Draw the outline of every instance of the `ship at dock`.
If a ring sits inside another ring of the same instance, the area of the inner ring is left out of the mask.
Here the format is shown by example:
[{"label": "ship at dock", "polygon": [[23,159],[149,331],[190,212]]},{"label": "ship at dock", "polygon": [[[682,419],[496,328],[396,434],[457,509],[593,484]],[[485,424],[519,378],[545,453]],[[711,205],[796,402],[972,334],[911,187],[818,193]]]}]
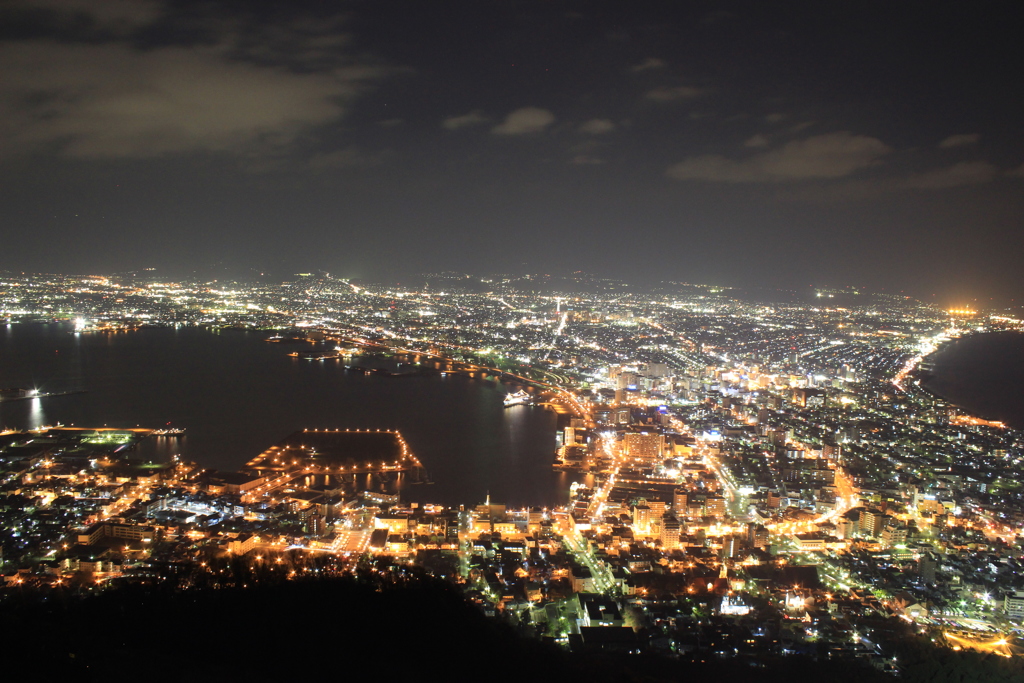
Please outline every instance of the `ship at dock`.
[{"label": "ship at dock", "polygon": [[504,399],[504,407],[510,407],[520,405],[533,405],[533,398],[524,390],[521,390],[517,392],[507,394]]},{"label": "ship at dock", "polygon": [[183,437],[185,434],[185,428],[169,427],[167,428],[157,429],[150,432],[150,436],[177,437]]},{"label": "ship at dock", "polygon": [[36,389],[12,388],[0,389],[0,402],[33,399],[38,399],[76,394],[85,393],[84,390],[80,390],[53,392],[41,392]]}]

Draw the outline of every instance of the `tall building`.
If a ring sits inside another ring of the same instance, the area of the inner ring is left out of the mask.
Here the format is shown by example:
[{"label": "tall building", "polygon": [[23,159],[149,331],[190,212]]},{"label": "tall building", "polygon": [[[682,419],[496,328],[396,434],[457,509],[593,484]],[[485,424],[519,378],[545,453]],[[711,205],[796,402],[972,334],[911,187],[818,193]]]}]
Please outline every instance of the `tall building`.
[{"label": "tall building", "polygon": [[686,510],[688,498],[688,493],[686,489],[678,488],[673,493],[673,498],[672,509],[678,514],[683,514]]},{"label": "tall building", "polygon": [[670,514],[665,516],[662,520],[661,531],[661,536],[662,548],[665,550],[671,550],[678,549],[681,532],[681,525],[679,521],[675,516]]},{"label": "tall building", "polygon": [[647,432],[627,432],[623,440],[623,452],[630,458],[652,464],[660,463],[664,456],[664,437],[661,433]]},{"label": "tall building", "polygon": [[866,509],[861,511],[859,522],[859,533],[863,536],[877,537],[880,533],[885,514],[877,510]]},{"label": "tall building", "polygon": [[315,513],[308,516],[306,521],[307,525],[308,533],[315,536],[322,536],[324,532],[324,521],[322,515]]},{"label": "tall building", "polygon": [[919,562],[918,571],[923,581],[930,583],[934,583],[936,579],[936,570],[938,566],[938,562],[934,559],[930,553],[926,553],[921,556]]},{"label": "tall building", "polygon": [[641,502],[633,507],[633,524],[635,529],[643,534],[649,531],[652,517],[651,513],[651,509],[645,502]]}]

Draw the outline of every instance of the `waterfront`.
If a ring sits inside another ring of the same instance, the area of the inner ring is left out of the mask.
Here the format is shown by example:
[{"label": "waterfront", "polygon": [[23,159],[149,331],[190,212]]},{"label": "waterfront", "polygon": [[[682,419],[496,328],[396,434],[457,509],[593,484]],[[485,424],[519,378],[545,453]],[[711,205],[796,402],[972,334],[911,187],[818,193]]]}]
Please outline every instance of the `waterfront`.
[{"label": "waterfront", "polygon": [[148,439],[138,455],[162,459],[176,453],[210,467],[231,471],[299,428],[398,429],[426,469],[431,483],[403,486],[403,499],[452,505],[479,503],[489,492],[494,500],[519,505],[553,505],[563,502],[573,477],[550,468],[555,448],[556,414],[538,407],[503,408],[502,398],[509,389],[492,380],[457,375],[396,377],[348,372],[339,360],[311,361],[288,356],[296,347],[263,343],[266,334],[238,331],[213,332],[193,327],[140,329],[132,332],[74,334],[68,325],[11,325],[0,328],[0,385],[52,392],[85,392],[0,403],[0,426],[23,429],[58,423],[94,427],[184,427],[187,436],[177,439]]},{"label": "waterfront", "polygon": [[[893,383],[938,364],[917,354],[950,333],[948,313],[893,307],[873,312],[795,307],[771,311],[735,299],[708,309],[702,294],[677,300],[608,294],[568,302],[511,290],[469,295],[367,289],[326,279],[271,291],[168,285],[136,288],[153,300],[125,317],[62,299],[59,291],[95,295],[93,282],[48,281],[29,297],[14,289],[38,280],[12,281],[10,297],[23,310],[53,310],[52,300],[82,329],[37,324],[0,328],[0,419],[26,427],[59,421],[83,427],[0,437],[6,498],[0,534],[8,591],[103,591],[120,584],[245,589],[315,576],[400,570],[456,582],[485,613],[516,615],[542,635],[569,646],[585,633],[592,605],[614,616],[630,603],[654,623],[690,618],[697,604],[714,616],[752,615],[751,623],[804,624],[739,632],[729,659],[772,662],[783,639],[806,639],[808,654],[871,662],[890,670],[905,659],[884,636],[867,645],[859,635],[888,619],[968,648],[970,623],[993,635],[980,643],[1013,660],[1020,612],[997,604],[1020,593],[1021,433],[958,415],[917,388],[894,392]],[[557,419],[544,404],[579,415],[557,456],[565,478],[550,470]],[[680,652],[697,653],[703,638],[729,636],[713,624],[705,635],[683,628],[664,633]],[[528,388],[534,406],[501,407],[516,378],[557,391],[557,400]],[[179,451],[188,458],[235,473],[204,471],[184,462],[158,468],[138,461]],[[87,430],[101,425],[161,427],[161,438]],[[407,501],[469,504],[467,510],[411,505],[376,493],[400,487]],[[982,352],[1006,380],[1018,358]],[[834,625],[825,604],[841,606],[844,626]],[[183,291],[222,299],[195,306]],[[539,514],[518,507],[566,502]],[[1018,320],[994,316],[993,331]],[[116,296],[125,286],[111,279],[105,286]],[[275,340],[250,330],[281,329]],[[637,634],[649,653],[663,648]],[[488,493],[501,505],[477,506]],[[283,302],[295,313],[272,315]],[[169,294],[183,307],[165,309]],[[984,372],[962,376],[989,383]]]},{"label": "waterfront", "polygon": [[1024,381],[1024,334],[1017,332],[997,332],[966,336],[947,343],[927,359],[930,366],[930,377],[922,383],[925,388],[979,417],[998,420],[1018,429],[1024,429],[1024,397],[1021,392]]}]

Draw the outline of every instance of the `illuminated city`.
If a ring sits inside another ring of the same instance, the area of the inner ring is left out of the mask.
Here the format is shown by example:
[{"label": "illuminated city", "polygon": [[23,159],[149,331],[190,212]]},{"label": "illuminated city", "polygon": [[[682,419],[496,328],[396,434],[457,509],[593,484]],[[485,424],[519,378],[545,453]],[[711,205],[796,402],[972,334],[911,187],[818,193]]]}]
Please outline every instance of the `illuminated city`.
[{"label": "illuminated city", "polygon": [[[434,275],[426,289],[404,290],[309,273],[274,287],[241,283],[154,282],[144,274],[121,278],[6,274],[0,280],[0,315],[10,325],[61,325],[67,336],[140,334],[151,328],[260,329],[283,361],[350,364],[370,354],[400,359],[415,372],[492,378],[505,388],[505,410],[554,410],[559,424],[550,465],[576,477],[566,500],[517,510],[501,500],[467,500],[455,507],[421,499],[425,489],[391,484],[427,479],[429,469],[399,432],[330,427],[300,430],[254,457],[237,472],[218,471],[176,456],[166,462],[142,462],[132,456],[134,445],[151,438],[174,442],[186,429],[45,425],[2,433],[5,499],[3,555],[6,589],[91,592],[127,583],[151,583],[170,563],[191,567],[180,585],[236,585],[227,557],[290,579],[315,569],[341,575],[380,560],[420,566],[456,586],[487,615],[520,624],[568,649],[596,641],[622,648],[751,660],[792,653],[868,661],[883,671],[899,672],[888,618],[944,644],[1016,658],[1024,606],[1024,577],[1018,561],[1024,534],[1019,477],[1024,433],[968,413],[920,387],[933,351],[964,334],[1024,332],[1024,321],[1004,312],[944,310],[908,298],[844,291],[773,305],[746,302],[741,291],[681,283],[623,295],[628,283],[589,277]],[[747,627],[738,641],[734,624],[766,610],[781,619],[774,628]],[[4,401],[57,401],[33,387],[5,389]]]},{"label": "illuminated city", "polygon": [[131,677],[167,682],[344,679],[637,682],[1015,683],[1024,679],[1024,144],[1019,61],[1024,4],[805,0],[433,0],[0,0],[0,635],[9,676],[89,682]]}]

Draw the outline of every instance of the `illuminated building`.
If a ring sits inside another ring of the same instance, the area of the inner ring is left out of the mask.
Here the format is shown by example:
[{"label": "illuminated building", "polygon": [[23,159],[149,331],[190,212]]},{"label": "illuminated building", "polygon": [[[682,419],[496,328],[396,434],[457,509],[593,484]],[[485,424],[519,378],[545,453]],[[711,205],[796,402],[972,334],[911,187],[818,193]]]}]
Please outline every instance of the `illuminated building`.
[{"label": "illuminated building", "polygon": [[823,460],[811,459],[798,461],[783,470],[783,478],[786,482],[802,484],[822,484],[828,486],[833,485],[835,480],[835,471],[825,465]]},{"label": "illuminated building", "polygon": [[705,515],[718,518],[724,517],[726,513],[726,507],[724,498],[716,495],[710,495],[705,498]]},{"label": "illuminated building", "polygon": [[624,435],[623,442],[624,453],[631,459],[648,463],[658,463],[664,458],[664,438],[662,434],[649,432],[629,432]]},{"label": "illuminated building", "polygon": [[906,544],[908,535],[908,530],[906,526],[900,525],[895,525],[889,524],[881,531],[880,538],[884,547],[889,547]]},{"label": "illuminated building", "polygon": [[156,530],[150,526],[141,526],[132,524],[100,523],[94,525],[85,533],[78,535],[78,543],[85,545],[95,545],[102,539],[107,537],[127,540],[151,542],[155,539]]},{"label": "illuminated building", "polygon": [[681,525],[679,521],[675,516],[670,514],[665,516],[662,520],[660,538],[663,550],[674,550],[678,548],[679,544],[681,529]]},{"label": "illuminated building", "polygon": [[1004,609],[1009,619],[1019,622],[1024,621],[1024,592],[1017,591],[1011,594],[1007,594],[1004,599]]},{"label": "illuminated building", "polygon": [[310,535],[317,536],[322,536],[324,533],[324,519],[320,514],[314,513],[307,517],[306,522],[307,531]]},{"label": "illuminated building", "polygon": [[766,527],[751,522],[747,524],[746,542],[749,548],[765,549],[768,545],[769,537],[769,533]]},{"label": "illuminated building", "polygon": [[727,595],[722,597],[722,599],[719,610],[721,614],[725,615],[744,616],[750,613],[752,608],[737,597]]},{"label": "illuminated building", "polygon": [[620,608],[617,602],[599,594],[591,593],[577,593],[576,598],[577,605],[578,623],[579,627],[622,627],[625,622]]},{"label": "illuminated building", "polygon": [[859,533],[864,536],[876,537],[881,530],[882,523],[885,515],[877,510],[865,509],[860,512],[859,525]]},{"label": "illuminated building", "polygon": [[652,518],[651,509],[644,501],[633,507],[633,526],[642,533],[646,533],[650,528]]},{"label": "illuminated building", "polygon": [[228,542],[226,550],[230,553],[239,556],[244,555],[253,550],[260,541],[260,537],[255,534],[243,533]]}]

